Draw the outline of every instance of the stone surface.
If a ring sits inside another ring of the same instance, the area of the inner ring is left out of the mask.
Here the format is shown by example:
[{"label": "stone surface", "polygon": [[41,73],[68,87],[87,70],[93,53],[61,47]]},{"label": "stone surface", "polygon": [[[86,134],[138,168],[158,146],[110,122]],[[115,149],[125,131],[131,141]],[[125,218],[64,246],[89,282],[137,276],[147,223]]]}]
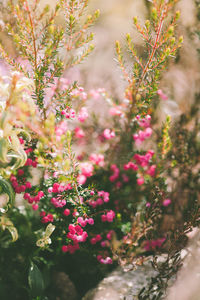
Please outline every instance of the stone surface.
[{"label": "stone surface", "polygon": [[151,277],[156,275],[155,271],[154,271],[149,263],[145,263],[143,266],[139,266],[136,270],[133,270],[126,272],[120,267],[115,270],[109,275],[100,282],[98,286],[94,289],[89,291],[81,300],[122,300],[126,299],[127,300],[133,300],[137,299],[137,295],[141,288],[147,284],[147,278]]},{"label": "stone surface", "polygon": [[55,272],[53,275],[53,284],[52,289],[55,294],[55,299],[58,300],[76,300],[80,299],[77,292],[75,287],[73,283],[70,279],[68,275],[63,272]]},{"label": "stone surface", "polygon": [[200,264],[199,260],[200,252],[200,229],[195,228],[189,235],[190,242],[186,248],[182,251],[184,255],[183,266],[179,271],[177,280],[174,285],[170,288],[168,292],[168,296],[165,300],[200,300]]}]

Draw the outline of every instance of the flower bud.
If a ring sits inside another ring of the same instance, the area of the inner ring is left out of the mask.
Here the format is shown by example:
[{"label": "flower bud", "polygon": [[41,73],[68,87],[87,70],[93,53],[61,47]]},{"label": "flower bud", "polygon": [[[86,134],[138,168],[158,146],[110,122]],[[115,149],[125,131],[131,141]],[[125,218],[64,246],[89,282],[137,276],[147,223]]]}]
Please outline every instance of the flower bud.
[{"label": "flower bud", "polygon": [[136,94],[136,101],[140,101],[141,99],[141,95],[140,94]]},{"label": "flower bud", "polygon": [[152,18],[155,22],[157,19],[157,11],[155,7],[152,9]]},{"label": "flower bud", "polygon": [[170,26],[168,30],[168,34],[171,35],[174,33],[174,26]]},{"label": "flower bud", "polygon": [[180,36],[179,39],[179,43],[183,43],[183,36]]},{"label": "flower bud", "polygon": [[131,40],[131,38],[130,33],[127,33],[126,36],[127,41],[130,42]]},{"label": "flower bud", "polygon": [[180,11],[176,11],[176,14],[175,17],[177,21],[180,17]]},{"label": "flower bud", "polygon": [[145,25],[147,29],[148,30],[150,26],[150,21],[148,20],[146,20]]},{"label": "flower bud", "polygon": [[136,15],[133,19],[134,24],[136,25],[138,22],[138,17]]}]

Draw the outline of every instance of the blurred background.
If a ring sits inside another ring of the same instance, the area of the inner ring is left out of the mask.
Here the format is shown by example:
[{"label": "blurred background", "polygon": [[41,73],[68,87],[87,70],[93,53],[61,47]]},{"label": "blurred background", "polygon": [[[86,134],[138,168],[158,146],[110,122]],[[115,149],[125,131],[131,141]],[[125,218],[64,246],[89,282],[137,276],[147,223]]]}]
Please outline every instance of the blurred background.
[{"label": "blurred background", "polygon": [[[134,28],[132,20],[134,16],[138,16],[142,23],[148,17],[150,0],[89,0],[88,13],[93,13],[96,9],[100,9],[100,17],[92,29],[95,34],[95,50],[81,65],[70,70],[70,79],[78,80],[80,84],[89,89],[99,88],[104,87],[114,97],[118,99],[123,99],[125,83],[123,80],[121,71],[118,66],[115,54],[115,41],[119,40],[123,46],[126,33],[130,33],[141,54],[143,51],[143,41]],[[184,43],[175,64],[171,62],[167,71],[164,75],[161,86],[169,98],[169,100],[161,104],[160,111],[164,119],[166,114],[177,116],[182,112],[186,112],[194,100],[195,95],[200,89],[199,60],[197,50],[199,46],[199,39],[195,33],[200,27],[197,16],[198,12],[196,3],[199,0],[180,0],[176,7],[181,11],[181,18],[179,22],[180,25],[178,29],[179,35],[184,35]],[[6,5],[7,0],[0,0],[0,19],[6,20],[6,10],[3,9]],[[14,53],[15,51],[9,38],[5,33],[0,32],[0,39],[6,40],[7,47]],[[53,8],[56,4],[56,0],[40,0],[41,8],[48,4]]]},{"label": "blurred background", "polygon": [[[126,33],[130,32],[136,45],[138,46],[142,55],[143,45],[141,37],[140,38],[133,27],[132,18],[137,15],[142,22],[148,17],[149,9],[148,5],[149,1],[141,0],[92,0],[88,9],[92,11],[99,8],[101,12],[99,20],[93,29],[95,36],[95,40],[96,48],[94,52],[80,68],[80,80],[84,79],[86,86],[92,88],[105,87],[114,96],[121,99],[123,98],[124,84],[121,72],[118,67],[115,57],[115,41],[119,39],[123,46]],[[184,44],[179,57],[175,65],[172,61],[167,71],[164,75],[161,85],[169,98],[168,102],[163,104],[162,111],[176,115],[182,112],[186,112],[194,100],[195,93],[199,91],[200,69],[198,54],[196,50],[199,42],[198,37],[194,34],[199,26],[197,18],[197,8],[194,0],[181,0],[177,6],[181,13],[180,25],[178,30],[179,34],[184,36]]]}]

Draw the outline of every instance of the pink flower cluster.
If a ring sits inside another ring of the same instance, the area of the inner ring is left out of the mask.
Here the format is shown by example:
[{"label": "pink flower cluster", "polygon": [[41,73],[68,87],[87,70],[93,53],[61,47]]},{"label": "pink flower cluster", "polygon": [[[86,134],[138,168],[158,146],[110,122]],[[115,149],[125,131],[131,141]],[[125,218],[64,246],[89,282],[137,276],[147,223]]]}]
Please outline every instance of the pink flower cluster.
[{"label": "pink flower cluster", "polygon": [[82,229],[79,225],[70,224],[68,227],[69,231],[67,235],[67,238],[70,239],[75,242],[85,242],[88,236],[87,232]]},{"label": "pink flower cluster", "polygon": [[103,248],[108,247],[110,246],[110,242],[107,240],[103,240],[101,243],[101,247]]},{"label": "pink flower cluster", "polygon": [[139,177],[137,180],[137,184],[140,185],[144,184],[144,178],[141,174],[141,172],[149,175],[154,178],[156,170],[156,165],[151,165],[149,164],[154,154],[154,152],[153,150],[149,150],[145,155],[135,154],[133,157],[133,159],[137,162],[135,163],[134,163],[131,161],[124,165],[124,170],[130,170],[138,171],[139,169],[139,167],[143,169],[138,173]]},{"label": "pink flower cluster", "polygon": [[115,217],[115,212],[112,210],[108,211],[105,215],[104,213],[101,217],[102,222],[107,222],[105,221],[109,222],[113,222],[113,220]]},{"label": "pink flower cluster", "polygon": [[160,88],[157,92],[157,93],[160,97],[161,99],[166,101],[167,99],[168,101],[168,98],[166,94],[165,95],[161,89]]},{"label": "pink flower cluster", "polygon": [[117,180],[119,176],[120,172],[120,171],[116,164],[112,164],[110,168],[111,169],[113,173],[109,178],[110,181],[113,182]]},{"label": "pink flower cluster", "polygon": [[42,216],[42,221],[41,219],[42,223],[47,223],[55,221],[54,220],[53,215],[51,214],[47,214],[45,213],[47,212],[44,211],[40,212],[40,214],[41,218]]},{"label": "pink flower cluster", "polygon": [[108,129],[105,129],[103,133],[103,137],[107,140],[111,139],[111,138],[115,137],[115,132],[107,128]]},{"label": "pink flower cluster", "polygon": [[128,161],[128,163],[124,165],[124,170],[128,170],[133,169],[131,170],[137,171],[138,170],[138,166],[134,163],[130,161],[129,163]]},{"label": "pink flower cluster", "polygon": [[71,119],[75,118],[76,115],[74,109],[72,109],[66,108],[66,110],[62,110],[61,113],[61,114],[65,116],[66,117],[64,118]]},{"label": "pink flower cluster", "polygon": [[61,136],[65,134],[67,130],[67,123],[66,121],[62,121],[56,126],[55,131],[57,141],[60,141],[61,137]]},{"label": "pink flower cluster", "polygon": [[85,227],[88,223],[90,225],[94,225],[94,219],[93,218],[89,218],[83,219],[83,217],[78,217],[77,222],[83,227]]},{"label": "pink flower cluster", "polygon": [[114,116],[118,116],[122,115],[122,112],[120,106],[116,106],[112,107],[109,111],[110,115]]},{"label": "pink flower cluster", "polygon": [[81,138],[85,137],[85,133],[84,132],[80,127],[76,127],[74,130],[75,134],[75,136],[77,139],[81,139]]},{"label": "pink flower cluster", "polygon": [[90,155],[89,160],[95,164],[96,165],[102,167],[104,166],[104,155],[100,154],[96,154],[94,153]]},{"label": "pink flower cluster", "polygon": [[[25,166],[31,166],[35,168],[37,167],[37,161],[35,160],[30,159],[32,158],[28,158],[25,164]],[[19,175],[21,174],[17,174],[20,176],[24,174]]]},{"label": "pink flower cluster", "polygon": [[[44,195],[44,192],[42,191],[38,191],[36,195],[32,196],[31,196],[29,191],[32,187],[31,183],[28,181],[26,181],[26,179],[24,176],[25,173],[23,169],[19,169],[17,173],[17,174],[20,178],[17,180],[16,176],[12,175],[10,176],[10,180],[13,187],[16,193],[21,194],[19,193],[24,193],[24,198],[26,201],[27,199],[29,204],[32,204],[33,211],[38,209],[38,203]],[[37,167],[37,161],[30,158],[27,158],[27,160],[25,166],[31,166],[35,168]],[[31,148],[30,148],[26,150],[26,152],[27,154],[33,151],[32,150]],[[23,183],[19,185],[19,181]]]},{"label": "pink flower cluster", "polygon": [[148,115],[144,118],[142,118],[138,115],[137,114],[136,118],[140,127],[145,128],[144,130],[139,130],[139,132],[133,135],[133,139],[134,139],[137,145],[140,145],[141,143],[152,135],[152,129],[150,127],[151,116],[149,115]]},{"label": "pink flower cluster", "polygon": [[70,96],[77,98],[79,98],[84,101],[87,100],[88,95],[87,94],[84,90],[84,88],[82,87],[78,87],[78,88],[73,90],[70,94]]},{"label": "pink flower cluster", "polygon": [[98,261],[103,264],[112,264],[113,262],[111,258],[110,257],[106,257],[105,259],[100,255],[98,255],[97,258]]},{"label": "pink flower cluster", "polygon": [[164,238],[162,238],[155,240],[149,240],[145,241],[144,248],[146,251],[155,250],[156,248],[160,248],[163,244],[165,242],[166,238],[162,237]]},{"label": "pink flower cluster", "polygon": [[51,198],[51,203],[55,206],[53,207],[60,208],[61,208],[65,206],[66,204],[66,200],[64,199],[60,199],[59,197],[57,198],[53,198],[55,197]]},{"label": "pink flower cluster", "polygon": [[63,185],[65,184],[61,184],[56,182],[56,183],[53,184],[53,186],[48,188],[48,192],[51,193],[61,193],[65,191],[71,190],[72,188],[70,183]]},{"label": "pink flower cluster", "polygon": [[87,179],[87,177],[91,177],[93,174],[93,172],[94,168],[92,164],[88,162],[85,162],[80,164],[80,171],[81,173],[77,178],[78,183],[81,185],[85,183]]},{"label": "pink flower cluster", "polygon": [[148,150],[146,154],[145,155],[135,154],[133,157],[137,164],[138,165],[142,167],[148,166],[150,160],[153,156],[154,155],[154,151],[152,150]]},{"label": "pink flower cluster", "polygon": [[141,143],[152,135],[152,129],[149,127],[144,130],[143,131],[141,130],[136,134],[133,135],[133,139],[134,139],[137,145],[140,145]]},{"label": "pink flower cluster", "polygon": [[103,205],[105,203],[109,202],[109,193],[104,191],[98,191],[98,198],[97,198],[95,202],[95,200],[91,200],[89,201],[89,205],[90,205],[94,208],[98,206]]},{"label": "pink flower cluster", "polygon": [[151,116],[150,115],[146,115],[145,118],[141,118],[141,116],[137,115],[136,118],[138,123],[140,127],[146,128],[150,127]]},{"label": "pink flower cluster", "polygon": [[94,245],[100,241],[102,240],[102,236],[99,234],[96,235],[96,236],[90,239],[90,243],[93,245]]},{"label": "pink flower cluster", "polygon": [[[15,191],[15,192],[19,194],[25,192],[26,190],[31,188],[32,187],[30,182],[25,182],[22,178],[22,181],[24,181],[23,184],[20,185],[17,180],[17,178],[13,175],[11,175],[10,180]],[[24,171],[21,169],[18,170],[18,175],[21,176],[24,174]]]},{"label": "pink flower cluster", "polygon": [[89,115],[86,107],[82,107],[79,112],[78,116],[78,120],[81,122],[83,122],[87,119]]},{"label": "pink flower cluster", "polygon": [[24,195],[24,199],[29,201],[27,202],[31,204],[34,203],[32,202],[38,203],[41,199],[42,198],[44,197],[44,193],[43,191],[39,191],[36,196],[32,197],[31,196],[29,193],[25,193]]},{"label": "pink flower cluster", "polygon": [[167,207],[168,206],[171,204],[171,199],[165,199],[163,202],[163,206]]},{"label": "pink flower cluster", "polygon": [[69,252],[71,254],[72,254],[77,250],[80,248],[78,243],[73,243],[75,244],[64,245],[62,246],[62,250],[64,253]]},{"label": "pink flower cluster", "polygon": [[100,88],[96,90],[93,90],[95,89],[90,90],[89,94],[90,96],[91,97],[95,99],[95,100],[99,99],[100,95],[104,93],[105,93],[105,89],[104,88]]}]

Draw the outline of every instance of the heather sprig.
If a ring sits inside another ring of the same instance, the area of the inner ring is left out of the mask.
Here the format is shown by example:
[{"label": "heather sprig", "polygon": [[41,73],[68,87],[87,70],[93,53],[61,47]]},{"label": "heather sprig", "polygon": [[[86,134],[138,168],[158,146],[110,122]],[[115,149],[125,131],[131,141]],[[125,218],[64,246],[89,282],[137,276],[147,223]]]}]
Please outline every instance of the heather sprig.
[{"label": "heather sprig", "polygon": [[[90,43],[93,39],[93,33],[87,33],[89,28],[95,22],[99,15],[99,10],[92,15],[87,16],[85,21],[79,22],[84,12],[88,1],[57,1],[53,11],[47,4],[41,12],[40,7],[40,1],[32,1],[24,0],[14,4],[10,1],[10,14],[15,20],[14,26],[8,23],[6,27],[8,33],[12,38],[16,47],[20,59],[10,57],[5,47],[1,43],[0,51],[2,56],[14,69],[24,73],[24,75],[33,78],[35,85],[34,97],[38,106],[42,111],[44,119],[46,116],[46,110],[44,102],[45,93],[45,89],[54,82],[55,78],[60,78],[65,69],[79,63],[94,49],[94,45]],[[56,17],[60,17],[64,16],[63,21],[63,25],[57,25]],[[77,50],[79,54],[77,57]]]},{"label": "heather sprig", "polygon": [[177,1],[153,1],[151,11],[150,20],[146,20],[144,25],[141,25],[138,17],[133,17],[133,23],[142,38],[144,42],[145,55],[143,56],[139,55],[129,32],[126,36],[126,40],[127,48],[133,59],[132,71],[128,71],[126,64],[123,58],[123,52],[119,41],[116,42],[116,51],[118,60],[126,81],[128,82],[128,86],[126,90],[126,97],[129,101],[126,114],[127,118],[127,126],[130,126],[133,119],[137,114],[145,114],[151,106],[152,98],[155,96],[158,89],[158,83],[161,75],[161,71],[165,69],[169,58],[174,57],[177,51],[180,47],[183,41],[183,37],[176,38],[176,30],[177,22],[180,16],[179,10],[174,13],[174,7]]}]

